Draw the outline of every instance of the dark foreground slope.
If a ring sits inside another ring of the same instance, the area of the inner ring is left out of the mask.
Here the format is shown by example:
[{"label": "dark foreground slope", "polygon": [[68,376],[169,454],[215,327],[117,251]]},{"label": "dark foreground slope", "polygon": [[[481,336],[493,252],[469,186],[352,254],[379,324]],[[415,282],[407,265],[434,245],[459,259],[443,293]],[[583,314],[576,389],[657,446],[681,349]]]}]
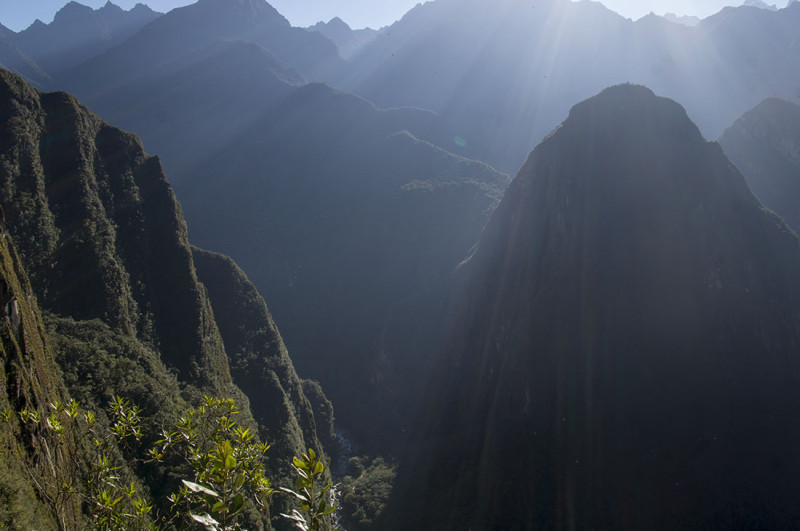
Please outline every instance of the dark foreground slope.
[{"label": "dark foreground slope", "polygon": [[726,154],[740,169],[753,193],[768,207],[780,215],[794,231],[800,234],[800,105],[783,100],[768,99],[741,117],[724,133],[719,142]]},{"label": "dark foreground slope", "polygon": [[790,230],[752,196],[741,175],[715,144],[706,143],[680,106],[638,86],[616,86],[572,108],[568,119],[533,151],[484,230],[477,251],[466,266],[469,281],[417,434],[415,456],[408,460],[391,523],[417,528],[528,529],[541,528],[622,529],[797,528],[800,518],[795,498],[800,487],[798,353],[800,342],[800,242]]},{"label": "dark foreground slope", "polygon": [[[105,407],[111,393],[129,390],[132,398],[165,421],[170,418],[158,409],[192,403],[201,392],[234,397],[241,403],[246,423],[253,417],[263,423],[261,432],[272,444],[276,466],[271,471],[275,483],[289,486],[286,467],[277,467],[288,456],[310,446],[319,448],[313,413],[262,300],[249,285],[228,292],[217,288],[239,269],[223,258],[224,267],[203,268],[203,281],[209,284],[209,291],[198,279],[182,213],[157,159],[146,155],[136,137],[107,125],[65,93],[39,93],[16,76],[0,70],[0,202],[5,210],[9,229],[42,308],[58,316],[47,320],[72,393]],[[218,321],[212,308],[224,303],[236,308],[250,303],[262,309],[241,323],[241,315],[224,315]],[[230,322],[246,337],[266,335],[270,340],[251,340],[245,349],[229,337]],[[257,393],[268,388],[275,402],[266,403]],[[247,397],[240,390],[239,384],[254,396],[251,415]]]}]

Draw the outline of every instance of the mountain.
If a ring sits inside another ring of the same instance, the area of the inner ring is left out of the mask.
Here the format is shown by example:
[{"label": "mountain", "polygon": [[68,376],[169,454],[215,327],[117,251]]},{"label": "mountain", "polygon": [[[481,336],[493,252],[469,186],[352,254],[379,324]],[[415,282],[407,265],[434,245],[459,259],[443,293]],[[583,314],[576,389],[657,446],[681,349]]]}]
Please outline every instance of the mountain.
[{"label": "mountain", "polygon": [[[189,245],[184,217],[157,159],[146,154],[137,138],[101,121],[67,93],[39,93],[15,75],[0,70],[0,203],[6,215],[7,226],[30,280],[37,300],[50,317],[46,324],[71,393],[104,409],[112,392],[125,395],[146,408],[154,434],[187,405],[206,394],[235,398],[241,407],[243,426],[263,423],[259,432],[272,443],[271,477],[276,484],[291,485],[288,458],[309,447],[320,448],[312,408],[263,301],[232,261],[217,255],[209,256]],[[151,478],[154,494],[174,486],[175,478]],[[275,500],[277,510],[287,510],[287,500]],[[323,436],[331,429],[320,425]]]},{"label": "mountain", "polygon": [[358,30],[354,30],[337,16],[326,23],[321,21],[314,25],[308,28],[308,30],[322,34],[336,44],[342,57],[346,59],[354,55],[377,36],[378,31],[367,28]]},{"label": "mountain", "polygon": [[147,25],[138,33],[123,43],[65,73],[57,82],[58,86],[78,95],[91,105],[92,101],[122,87],[126,84],[176,61],[220,40],[246,41],[260,45],[275,55],[279,60],[312,79],[322,77],[341,63],[336,47],[331,41],[319,34],[292,27],[286,19],[264,0],[200,0],[194,4],[175,9]]},{"label": "mountain", "polygon": [[[158,153],[182,202],[196,244],[232,255],[268,300],[301,374],[320,381],[337,406],[337,418],[366,442],[379,438],[394,446],[410,410],[415,384],[404,386],[402,374],[415,374],[433,348],[419,337],[435,337],[438,314],[421,295],[465,257],[508,179],[484,165],[460,159],[427,143],[426,139],[458,148],[452,131],[433,113],[416,109],[380,111],[367,102],[316,84],[306,86],[302,75],[253,42],[217,40],[162,66],[144,66],[136,78],[121,82],[113,91],[100,90],[86,101],[101,117],[141,136],[146,149]],[[407,260],[392,259],[392,238],[413,249]],[[359,241],[364,222],[375,226],[369,241]],[[382,270],[358,263],[362,255],[378,263]],[[417,207],[424,213],[411,225],[405,221]],[[398,352],[398,341],[408,339],[408,354]],[[366,416],[385,427],[377,429],[360,421]],[[408,335],[393,326],[417,324]],[[301,266],[306,272],[296,284],[291,278]],[[307,333],[311,318],[320,323],[313,334]],[[340,363],[350,371],[349,377],[333,369]],[[329,237],[343,243],[338,249],[325,241]],[[438,228],[430,230],[422,224],[425,219]],[[422,323],[408,315],[431,317]],[[380,218],[380,208],[393,217]],[[334,190],[327,198],[320,190]],[[400,364],[406,372],[391,370]],[[394,221],[407,224],[393,229]],[[309,217],[307,209],[320,212]]]},{"label": "mountain", "polygon": [[162,68],[154,68],[137,80],[109,92],[103,92],[88,102],[93,110],[107,120],[139,135],[147,149],[158,153],[174,184],[180,181],[187,167],[194,165],[202,153],[212,152],[236,137],[261,114],[279,103],[295,88],[306,83],[301,75],[276,59],[271,53],[256,44],[242,41],[216,41]]},{"label": "mountain", "polygon": [[662,16],[667,20],[680,24],[688,26],[696,26],[700,21],[699,17],[682,15],[680,16],[673,13],[667,13]]},{"label": "mountain", "polygon": [[800,233],[800,210],[796,207],[800,196],[800,105],[779,99],[767,99],[741,117],[720,137],[719,142],[726,154],[740,169],[753,193],[769,208],[778,213],[795,232]]},{"label": "mountain", "polygon": [[705,141],[682,107],[640,86],[615,86],[572,108],[567,119],[534,149],[483,231],[476,251],[463,268],[466,284],[449,339],[427,393],[410,456],[400,474],[396,508],[385,527],[435,529],[627,528],[631,529],[794,528],[800,521],[794,495],[800,485],[797,424],[800,327],[800,240],[777,216],[762,207],[718,145]]},{"label": "mountain", "polygon": [[642,83],[683,104],[708,138],[716,138],[737,117],[767,97],[799,100],[800,74],[794,67],[800,18],[800,7],[794,4],[778,12],[749,8],[728,8],[691,28],[654,16],[631,22],[595,2],[571,2],[567,0],[502,1],[489,4],[478,0],[437,0],[418,5],[353,57],[340,77],[330,81],[335,87],[361,95],[382,107],[415,106],[430,109],[455,125],[466,144],[458,153],[484,161],[506,172],[517,171],[530,147],[557,125],[571,106],[607,86],[624,82]]},{"label": "mountain", "polygon": [[[28,409],[46,410],[49,404],[64,401],[67,396],[52,352],[47,342],[41,315],[28,279],[4,224],[0,221],[0,307],[3,317],[0,327],[0,352],[3,362],[0,368],[0,407],[4,412]],[[3,458],[0,462],[0,490],[2,497],[0,508],[0,526],[11,528],[50,529],[56,528],[59,517],[64,521],[74,522],[80,512],[80,504],[73,501],[63,504],[61,515],[53,514],[36,489],[36,481],[41,483],[47,475],[35,466],[45,458],[47,451],[33,430],[15,415],[0,422],[0,440],[3,446]],[[63,470],[63,462],[56,459],[51,461],[54,470]],[[64,434],[72,445],[75,441],[70,435]]]},{"label": "mountain", "polygon": [[145,5],[139,4],[127,12],[109,1],[102,7],[95,10],[72,0],[57,12],[52,23],[45,24],[38,21],[26,29],[9,37],[8,41],[16,46],[29,56],[51,76],[93,57],[123,42],[161,14],[153,11]]},{"label": "mountain", "polygon": [[34,61],[15,46],[0,37],[0,68],[12,70],[24,77],[27,81],[36,86],[41,88],[49,84],[51,80],[50,76],[39,67]]},{"label": "mountain", "polygon": [[174,182],[196,244],[232,255],[267,299],[300,373],[321,383],[337,409],[337,420],[364,447],[387,449],[400,443],[418,382],[438,333],[424,326],[401,333],[394,327],[411,316],[429,316],[434,323],[441,308],[407,304],[416,297],[435,289],[468,253],[507,183],[506,176],[481,163],[457,157],[407,133],[431,119],[430,114],[411,109],[379,110],[369,102],[318,83],[299,87],[262,114],[238,136],[175,175]]},{"label": "mountain", "polygon": [[742,6],[759,8],[760,9],[764,9],[772,11],[776,11],[779,9],[773,4],[768,4],[762,0],[745,0]]}]

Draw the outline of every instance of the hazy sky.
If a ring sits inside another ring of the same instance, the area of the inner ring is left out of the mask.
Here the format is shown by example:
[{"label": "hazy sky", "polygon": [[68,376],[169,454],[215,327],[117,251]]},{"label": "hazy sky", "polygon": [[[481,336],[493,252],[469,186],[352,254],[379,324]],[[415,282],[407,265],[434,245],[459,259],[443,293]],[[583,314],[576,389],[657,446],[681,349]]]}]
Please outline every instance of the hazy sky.
[{"label": "hazy sky", "polygon": [[[267,0],[295,26],[308,26],[320,20],[328,20],[338,15],[354,28],[369,26],[375,28],[390,24],[399,18],[420,0]],[[658,14],[669,12],[705,17],[716,12],[726,5],[739,5],[744,0],[602,0],[606,6],[627,17],[636,19],[652,11]],[[0,23],[16,31],[24,29],[38,17],[45,22],[52,22],[53,14],[68,0],[0,0]],[[145,3],[155,10],[165,12],[175,7],[190,4],[195,0],[113,0],[118,5],[128,10],[138,2]],[[107,0],[78,0],[83,4],[96,8],[102,6]],[[767,3],[779,2],[779,7],[786,6],[786,0],[767,0]]]}]

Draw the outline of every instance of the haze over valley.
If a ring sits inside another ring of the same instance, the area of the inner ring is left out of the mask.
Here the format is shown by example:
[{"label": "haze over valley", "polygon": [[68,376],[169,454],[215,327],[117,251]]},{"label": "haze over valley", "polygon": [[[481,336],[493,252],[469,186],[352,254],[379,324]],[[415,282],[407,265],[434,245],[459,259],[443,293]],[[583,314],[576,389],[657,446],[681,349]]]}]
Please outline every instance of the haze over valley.
[{"label": "haze over valley", "polygon": [[643,7],[568,0],[442,0],[385,6],[386,25],[348,25],[355,2],[330,16],[264,0],[201,0],[177,6],[66,3],[46,22],[0,25],[0,299],[2,348],[0,442],[8,458],[0,468],[0,525],[13,528],[60,529],[204,526],[210,529],[574,529],[794,529],[800,526],[800,419],[800,239],[800,2],[679,5]]}]

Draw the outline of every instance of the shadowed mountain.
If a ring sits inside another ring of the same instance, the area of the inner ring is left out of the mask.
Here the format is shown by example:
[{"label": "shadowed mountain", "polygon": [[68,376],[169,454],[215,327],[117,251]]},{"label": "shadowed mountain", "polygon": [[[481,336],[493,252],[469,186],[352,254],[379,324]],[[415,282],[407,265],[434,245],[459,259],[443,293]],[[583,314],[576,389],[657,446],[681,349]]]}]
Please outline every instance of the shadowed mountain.
[{"label": "shadowed mountain", "polygon": [[623,529],[796,528],[800,521],[795,495],[800,487],[800,426],[795,419],[800,402],[800,278],[800,242],[778,217],[761,206],[717,144],[707,143],[679,105],[638,86],[616,86],[574,107],[566,120],[533,151],[494,212],[464,273],[468,278],[450,338],[425,401],[411,457],[401,473],[398,500],[385,527],[425,529]]},{"label": "shadowed mountain", "polygon": [[320,33],[336,44],[342,57],[346,59],[354,55],[377,36],[378,31],[368,28],[358,30],[354,30],[337,16],[326,23],[321,21],[307,29],[310,31]]},{"label": "shadowed mountain", "polygon": [[795,232],[800,233],[800,148],[800,105],[783,100],[768,99],[738,119],[722,136],[719,141],[727,155],[741,170],[750,188],[763,204],[780,215]]},{"label": "shadowed mountain", "polygon": [[15,46],[5,40],[0,35],[0,68],[3,68],[14,71],[25,78],[28,82],[40,88],[48,85],[51,81],[50,76],[39,67],[34,61]]},{"label": "shadowed mountain", "polygon": [[[174,178],[195,242],[233,256],[268,300],[300,373],[321,382],[337,408],[337,419],[364,444],[396,445],[407,420],[407,407],[414,399],[418,375],[440,330],[412,330],[410,335],[398,338],[392,331],[399,309],[407,299],[435,288],[467,254],[507,183],[507,177],[480,163],[457,157],[403,131],[429,118],[428,114],[409,109],[379,110],[366,101],[316,83],[301,87],[260,116],[240,136]],[[421,315],[437,314],[442,308],[407,308]],[[412,347],[398,349],[399,340]]]},{"label": "shadowed mountain", "polygon": [[67,72],[57,81],[59,86],[77,94],[90,105],[99,97],[106,96],[129,82],[134,81],[220,40],[240,40],[258,44],[273,53],[279,60],[313,79],[321,76],[341,63],[336,46],[322,35],[290,26],[289,22],[264,0],[200,0],[195,4],[175,9],[144,27],[141,31],[119,46]]},{"label": "shadowed mountain", "polygon": [[645,84],[682,103],[709,138],[716,138],[735,118],[768,96],[800,100],[800,72],[795,66],[800,29],[800,4],[775,12],[749,7],[729,8],[691,28],[652,15],[633,23],[595,2],[562,0],[502,1],[489,3],[479,0],[438,0],[418,5],[401,20],[385,30],[359,54],[353,58],[345,74],[333,85],[363,96],[381,106],[411,105],[431,109],[457,125],[466,145],[459,153],[483,160],[504,171],[516,171],[530,147],[558,123],[572,105],[611,84],[633,82]]},{"label": "shadowed mountain", "polygon": [[294,70],[279,62],[272,54],[256,44],[239,41],[217,41],[162,68],[154,69],[140,79],[110,92],[98,95],[91,103],[92,109],[107,120],[139,135],[147,148],[159,154],[174,183],[180,180],[187,167],[195,164],[202,154],[214,151],[237,136],[263,112],[277,104],[296,87],[305,83],[304,79]]},{"label": "shadowed mountain", "polygon": [[274,467],[280,470],[280,477],[288,477],[292,474],[291,467],[292,457],[297,454],[296,441],[317,442],[317,429],[328,450],[333,451],[333,437],[332,412],[325,415],[316,413],[310,400],[316,396],[306,397],[304,383],[298,378],[286,348],[264,300],[242,270],[227,256],[201,250],[195,247],[193,253],[198,276],[206,287],[229,358],[234,381],[249,398],[250,406],[256,421],[262,426],[264,439],[276,445],[268,456]]},{"label": "shadowed mountain", "polygon": [[87,60],[123,42],[162,14],[153,11],[145,5],[139,4],[127,11],[110,2],[95,10],[72,0],[57,12],[52,23],[45,24],[38,20],[28,28],[7,38],[9,42],[19,48],[51,76]]},{"label": "shadowed mountain", "polygon": [[[106,124],[66,93],[40,93],[9,72],[0,71],[0,203],[5,211],[8,227],[30,277],[35,295],[44,309],[61,317],[53,319],[52,330],[75,393],[90,396],[104,407],[110,390],[127,386],[152,413],[205,393],[236,398],[241,407],[245,426],[254,418],[262,423],[261,432],[273,446],[272,477],[277,484],[290,485],[289,457],[310,446],[319,448],[311,402],[306,398],[264,302],[231,260],[190,248],[183,215],[157,159],[147,155],[136,137]],[[275,501],[277,509],[286,510],[286,499]],[[196,272],[193,253],[203,262]],[[174,382],[172,386],[154,381],[158,378]],[[253,394],[250,403],[240,387]],[[214,308],[225,313],[215,319]],[[153,490],[167,488],[158,481]]]},{"label": "shadowed mountain", "polygon": [[[395,391],[412,397],[413,384],[404,389],[401,376],[390,369],[400,362],[412,375],[434,349],[420,337],[435,337],[439,309],[411,304],[412,294],[427,290],[465,256],[508,180],[488,167],[457,158],[403,131],[431,140],[447,138],[447,128],[434,113],[411,108],[380,111],[361,99],[337,93],[322,85],[303,86],[302,77],[255,43],[217,41],[91,100],[92,108],[108,120],[140,135],[148,149],[159,153],[191,221],[193,237],[201,246],[232,254],[269,301],[302,374],[321,381],[337,405],[344,398],[356,408],[349,414],[345,405],[337,406],[339,420],[355,428],[365,440],[376,437],[396,443],[396,431],[405,424],[410,400],[397,400]],[[391,250],[392,237],[411,247],[413,253],[404,260],[395,259]],[[370,427],[359,421],[363,410],[385,426],[367,435]],[[422,324],[401,337],[390,323]],[[408,339],[409,352],[399,355],[397,341]],[[362,242],[361,231],[371,223],[375,232]],[[341,363],[354,371],[349,377],[334,368]],[[408,315],[432,317],[423,324]],[[371,268],[365,261],[375,260],[383,269]],[[319,322],[313,333],[308,332],[310,322]],[[423,209],[418,219],[412,215],[416,207]],[[291,280],[303,268],[299,284]],[[384,286],[382,270],[390,270]],[[429,232],[424,221],[437,227]],[[378,414],[375,404],[389,413]]]}]

